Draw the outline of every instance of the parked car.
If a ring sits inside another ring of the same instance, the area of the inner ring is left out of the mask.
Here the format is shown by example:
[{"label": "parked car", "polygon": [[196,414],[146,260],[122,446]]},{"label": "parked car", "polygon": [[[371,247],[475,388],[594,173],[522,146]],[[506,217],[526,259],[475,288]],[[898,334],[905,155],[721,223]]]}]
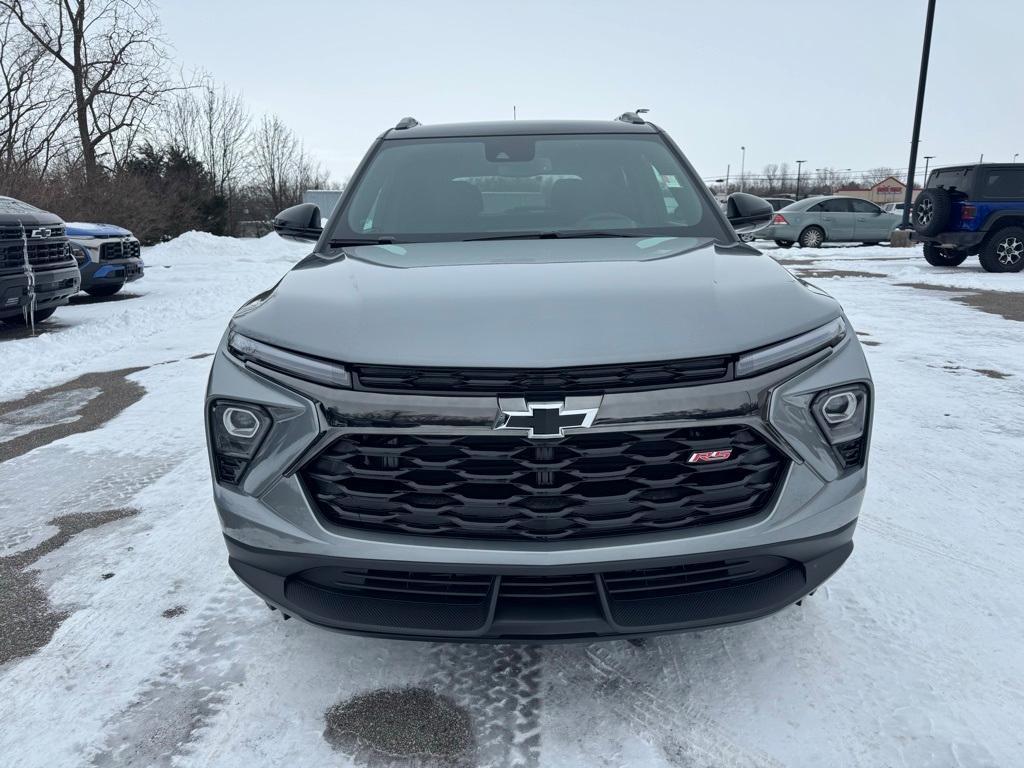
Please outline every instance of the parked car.
[{"label": "parked car", "polygon": [[765,197],[761,199],[765,199],[771,205],[773,209],[777,211],[795,202],[794,198],[782,197]]},{"label": "parked car", "polygon": [[[630,113],[613,122],[521,121],[423,126],[407,118],[377,139],[323,229],[319,207],[302,203],[276,216],[278,234],[317,244],[274,288],[255,297],[235,314],[213,361],[205,403],[213,489],[233,571],[273,608],[327,627],[381,636],[442,639],[590,640],[740,622],[775,612],[817,589],[848,557],[866,479],[873,385],[863,352],[837,301],[738,240],[737,234],[771,219],[771,207],[752,195],[732,194],[725,214],[672,140],[657,127]],[[487,206],[484,192],[546,190],[535,205]]]},{"label": "parked car", "polygon": [[[761,199],[770,204],[773,210],[777,211],[795,201],[791,198],[779,197],[762,197]],[[758,233],[753,231],[740,234],[741,241],[746,242],[751,242],[757,239]]]},{"label": "parked car", "polygon": [[81,273],[81,290],[93,296],[110,296],[117,293],[125,284],[142,278],[144,274],[144,265],[140,255],[140,241],[128,230],[114,225],[73,222],[67,225],[67,233],[71,243],[73,252]]},{"label": "parked car", "polygon": [[72,295],[78,292],[80,279],[65,231],[64,222],[57,216],[14,198],[0,196],[0,321],[13,324],[38,323],[50,317],[59,306],[66,303]]},{"label": "parked car", "polygon": [[892,231],[901,221],[901,217],[884,211],[874,203],[857,198],[838,196],[819,196],[794,202],[776,212],[771,224],[756,234],[757,239],[774,240],[779,247],[790,248],[795,242],[804,247],[818,247],[827,242],[862,242],[866,244],[876,244],[889,238]]},{"label": "parked car", "polygon": [[969,255],[978,255],[982,268],[990,272],[1018,272],[1024,269],[1024,164],[975,164],[936,169],[932,171],[912,210],[913,238],[924,244],[924,256],[930,265],[948,267],[960,265]]},{"label": "parked car", "polygon": [[905,202],[891,202],[883,205],[882,207],[885,212],[894,214],[902,217],[905,206]]}]

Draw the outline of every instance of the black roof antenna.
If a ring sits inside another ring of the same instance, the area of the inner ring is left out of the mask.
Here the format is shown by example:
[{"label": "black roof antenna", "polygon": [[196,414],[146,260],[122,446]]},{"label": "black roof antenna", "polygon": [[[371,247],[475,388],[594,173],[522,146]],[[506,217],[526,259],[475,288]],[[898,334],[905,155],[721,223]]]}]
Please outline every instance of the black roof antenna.
[{"label": "black roof antenna", "polygon": [[395,125],[395,130],[404,130],[421,125],[421,123],[412,117],[404,117]]}]

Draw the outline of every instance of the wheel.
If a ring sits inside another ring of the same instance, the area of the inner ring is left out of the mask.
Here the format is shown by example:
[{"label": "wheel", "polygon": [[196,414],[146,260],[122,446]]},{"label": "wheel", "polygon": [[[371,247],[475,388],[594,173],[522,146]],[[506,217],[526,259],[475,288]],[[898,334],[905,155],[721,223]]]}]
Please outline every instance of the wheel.
[{"label": "wheel", "polygon": [[944,230],[949,222],[951,209],[951,197],[948,191],[941,189],[929,189],[921,192],[914,203],[911,217],[914,230],[922,235],[935,235]]},{"label": "wheel", "polygon": [[[34,314],[34,323],[42,322],[52,316],[56,309],[56,306],[41,310],[37,310]],[[4,322],[14,325],[20,325],[27,326],[28,324],[23,313],[15,316],[6,318]]]},{"label": "wheel", "polygon": [[755,236],[753,234],[745,233],[739,235],[740,241],[747,243],[753,242],[755,240]]},{"label": "wheel", "polygon": [[113,295],[120,291],[124,284],[113,286],[108,285],[102,286],[98,286],[85,290],[90,296],[99,297],[108,297]]},{"label": "wheel", "polygon": [[778,247],[787,249],[792,247],[795,243],[793,241],[785,240],[775,240],[774,242]]},{"label": "wheel", "polygon": [[933,243],[924,243],[924,255],[926,260],[930,265],[938,267],[954,267],[960,265],[967,257],[967,251],[946,249],[942,249]]},{"label": "wheel", "polygon": [[985,244],[979,254],[979,260],[983,269],[989,272],[1018,272],[1024,269],[1024,228],[1014,226],[1001,229],[994,233]]},{"label": "wheel", "polygon": [[825,233],[820,227],[814,226],[809,226],[799,235],[799,243],[802,248],[816,248],[821,246],[825,240]]}]

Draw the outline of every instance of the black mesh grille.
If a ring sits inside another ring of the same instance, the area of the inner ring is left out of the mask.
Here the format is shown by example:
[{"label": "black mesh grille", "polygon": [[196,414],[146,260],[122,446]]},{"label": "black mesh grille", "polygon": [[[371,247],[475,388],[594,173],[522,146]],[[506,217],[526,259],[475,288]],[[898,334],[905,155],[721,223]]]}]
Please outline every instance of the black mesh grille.
[{"label": "black mesh grille", "polygon": [[[49,238],[29,238],[27,242],[28,258],[30,265],[35,268],[43,268],[64,265],[71,262],[72,258],[69,245],[66,239],[57,237]],[[0,241],[0,268],[13,268],[22,267],[24,263],[26,243],[19,236],[17,240],[6,240]]]},{"label": "black mesh grille", "polygon": [[490,394],[536,394],[548,392],[569,393],[632,391],[716,382],[728,379],[731,374],[731,357],[714,357],[687,360],[547,369],[449,368],[409,367],[361,365],[352,366],[356,387],[369,391],[392,392]]},{"label": "black mesh grille", "polygon": [[[300,472],[322,514],[332,522],[350,527],[431,535],[489,539],[551,539],[639,533],[704,525],[755,515],[765,508],[782,476],[786,461],[758,432],[741,425],[581,434],[543,443],[513,436],[427,436],[351,434],[340,438]],[[693,453],[732,450],[729,460],[704,464],[688,463]]]},{"label": "black mesh grille", "polygon": [[864,445],[864,441],[862,437],[857,439],[838,444],[835,447],[845,467],[849,468],[861,465],[863,463]]}]

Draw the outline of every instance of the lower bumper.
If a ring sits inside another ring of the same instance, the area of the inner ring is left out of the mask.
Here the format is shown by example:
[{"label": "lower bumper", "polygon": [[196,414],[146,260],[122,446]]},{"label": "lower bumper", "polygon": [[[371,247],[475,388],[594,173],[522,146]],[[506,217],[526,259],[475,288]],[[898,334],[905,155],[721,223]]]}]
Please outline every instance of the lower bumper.
[{"label": "lower bumper", "polygon": [[[37,310],[47,309],[67,303],[68,299],[79,291],[80,279],[78,267],[73,265],[65,268],[35,272],[35,305]],[[27,306],[29,301],[28,280],[25,274],[18,274],[0,277],[0,319],[21,315],[23,307]]]},{"label": "lower bumper", "polygon": [[681,631],[738,623],[769,615],[801,599],[831,576],[851,554],[855,521],[835,531],[815,537],[745,549],[602,565],[549,566],[416,565],[413,573],[408,563],[345,559],[251,548],[227,537],[230,565],[238,577],[262,598],[285,613],[331,629],[383,637],[426,640],[555,642],[583,641]]}]

